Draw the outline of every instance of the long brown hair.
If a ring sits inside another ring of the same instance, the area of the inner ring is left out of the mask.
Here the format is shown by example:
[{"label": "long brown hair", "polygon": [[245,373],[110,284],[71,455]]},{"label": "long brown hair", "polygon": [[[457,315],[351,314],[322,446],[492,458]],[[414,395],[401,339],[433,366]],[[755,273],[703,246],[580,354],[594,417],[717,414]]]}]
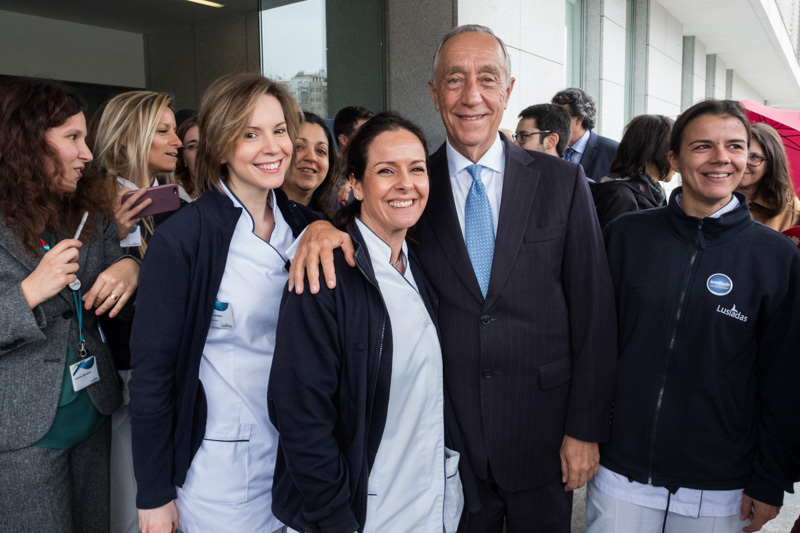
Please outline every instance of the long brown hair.
[{"label": "long brown hair", "polygon": [[80,238],[86,242],[96,237],[95,229],[97,217],[111,214],[111,209],[100,177],[89,173],[83,175],[75,192],[64,194],[56,186],[62,166],[55,148],[48,143],[46,137],[48,130],[62,125],[70,118],[84,111],[85,105],[72,90],[61,84],[50,80],[19,78],[0,83],[0,213],[8,226],[20,236],[27,251],[34,256],[40,248],[39,237],[46,228],[65,238],[78,227],[84,210],[91,214]]},{"label": "long brown hair", "polygon": [[770,125],[763,123],[753,123],[750,130],[750,138],[758,142],[764,152],[766,159],[762,164],[767,165],[766,171],[755,187],[757,197],[760,197],[762,204],[769,210],[773,216],[783,212],[790,203],[795,193],[789,172],[785,147],[778,132]]}]

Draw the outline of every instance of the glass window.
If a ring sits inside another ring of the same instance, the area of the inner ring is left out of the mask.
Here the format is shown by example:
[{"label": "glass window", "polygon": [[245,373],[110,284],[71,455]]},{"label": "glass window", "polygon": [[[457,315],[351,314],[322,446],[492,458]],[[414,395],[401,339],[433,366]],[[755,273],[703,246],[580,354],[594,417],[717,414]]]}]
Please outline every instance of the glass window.
[{"label": "glass window", "polygon": [[332,118],[340,108],[353,105],[366,107],[377,113],[385,108],[385,78],[383,38],[383,3],[372,0],[351,0],[347,2],[332,2],[324,0],[261,0],[261,44],[262,72],[270,78],[284,82],[304,110],[313,112],[325,118]]},{"label": "glass window", "polygon": [[566,0],[565,5],[566,9],[565,28],[565,58],[566,62],[565,67],[565,87],[583,87],[584,31],[584,0]]}]

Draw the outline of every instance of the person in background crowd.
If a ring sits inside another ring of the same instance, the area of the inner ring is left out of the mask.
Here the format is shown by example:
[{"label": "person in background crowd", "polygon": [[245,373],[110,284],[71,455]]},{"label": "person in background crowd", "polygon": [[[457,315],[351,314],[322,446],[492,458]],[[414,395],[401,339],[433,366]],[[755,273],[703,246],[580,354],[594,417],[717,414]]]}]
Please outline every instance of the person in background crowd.
[{"label": "person in background crowd", "polygon": [[571,137],[565,150],[563,156],[565,160],[581,164],[589,181],[597,182],[609,172],[610,165],[615,156],[618,144],[616,141],[596,134],[593,130],[596,120],[596,108],[593,99],[581,89],[575,88],[571,88],[558,92],[552,99],[552,103],[560,106],[568,112],[571,122]]},{"label": "person in background crowd", "polygon": [[357,106],[349,106],[343,108],[338,111],[334,119],[333,126],[333,131],[338,147],[339,153],[342,154],[347,147],[350,139],[367,120],[374,116],[373,112],[363,107]]},{"label": "person in background crowd", "polygon": [[682,183],[665,207],[622,215],[606,227],[604,234],[615,289],[620,343],[619,372],[609,441],[601,446],[601,467],[587,491],[588,533],[691,533],[757,531],[778,514],[785,492],[790,490],[800,470],[800,421],[792,407],[800,404],[798,347],[800,342],[800,254],[790,240],[752,221],[744,195],[735,191],[748,160],[749,123],[738,101],[704,100],[681,113],[671,132],[669,159],[674,171],[681,173]]},{"label": "person in background crowd", "polygon": [[570,118],[566,111],[560,107],[553,104],[537,104],[525,108],[519,115],[519,121],[513,139],[518,146],[527,149],[547,153],[556,157],[561,157],[570,139],[570,133],[571,129]]},{"label": "person in background crowd", "polygon": [[763,123],[754,123],[750,129],[750,143],[747,164],[737,190],[746,195],[752,218],[779,232],[800,224],[800,200],[795,193],[789,171],[785,149],[779,134],[773,127]]},{"label": "person in background crowd", "polygon": [[599,184],[592,186],[598,218],[602,228],[622,213],[667,205],[666,195],[659,182],[670,182],[674,174],[668,158],[670,132],[675,121],[662,115],[641,115],[634,118],[626,127],[608,176],[604,177]]},{"label": "person in background crowd", "polygon": [[459,452],[451,449],[460,440],[443,384],[441,355],[434,309],[435,297],[405,241],[407,230],[419,220],[428,199],[427,148],[420,128],[399,116],[390,113],[374,115],[356,134],[349,145],[347,169],[357,200],[337,213],[337,226],[346,230],[358,247],[355,255],[359,269],[349,269],[340,250],[335,259],[341,275],[336,287],[317,295],[284,293],[268,396],[270,416],[280,435],[280,451],[275,475],[273,507],[276,516],[300,531],[357,531],[364,533],[387,531],[456,531],[463,504],[462,483],[458,474]]},{"label": "person in background crowd", "polygon": [[332,209],[334,200],[330,197],[333,193],[332,188],[333,176],[337,163],[337,155],[333,143],[333,138],[324,120],[314,113],[303,112],[304,120],[294,146],[294,163],[288,172],[281,188],[291,200],[330,217],[336,212]]},{"label": "person in background crowd", "polygon": [[[140,218],[136,215],[152,201],[147,199],[138,206],[132,205],[150,186],[173,182],[181,141],[177,135],[171,97],[165,93],[146,91],[134,91],[120,94],[109,101],[100,119],[95,140],[96,162],[105,174],[108,193],[113,200],[114,214],[121,246],[125,250],[141,259],[156,228],[173,213],[167,213]],[[138,519],[135,501],[137,488],[132,465],[130,418],[128,412],[128,382],[130,378],[130,354],[131,322],[108,318],[101,322],[118,371],[122,379],[124,404],[114,414],[112,422],[112,491],[111,515],[113,529],[121,533],[136,533]],[[131,190],[135,191],[131,198],[123,202],[123,195]]]},{"label": "person in background crowd", "polygon": [[54,82],[20,78],[0,84],[0,285],[2,326],[0,337],[0,531],[64,533],[109,531],[109,459],[111,443],[110,415],[122,402],[112,359],[97,327],[97,317],[107,312],[117,316],[136,290],[140,265],[132,258],[123,256],[100,176],[83,174],[93,157],[85,142],[86,128],[83,103],[74,92]]},{"label": "person in background crowd", "polygon": [[[505,45],[487,26],[465,25],[453,29],[443,38],[434,59],[429,89],[447,132],[447,140],[430,159],[431,188],[428,206],[414,229],[414,248],[426,275],[437,292],[445,384],[452,397],[455,416],[465,440],[469,463],[476,476],[481,507],[468,505],[460,528],[469,533],[516,532],[570,532],[573,489],[581,487],[596,472],[599,456],[597,443],[606,440],[616,366],[616,326],[611,283],[600,230],[582,167],[536,152],[523,150],[497,132],[514,85]],[[328,287],[335,285],[330,246],[342,245],[349,264],[354,267],[351,240],[328,224],[314,223],[303,236],[292,264],[289,288],[302,293],[306,266],[311,292],[318,291],[320,254]]]},{"label": "person in background crowd", "polygon": [[195,170],[195,163],[199,141],[199,129],[196,115],[192,115],[184,120],[178,125],[176,133],[182,144],[179,152],[175,176],[177,182],[181,185],[188,195],[189,200],[196,199],[198,195],[198,189]]},{"label": "person in background crowd", "polygon": [[300,126],[300,110],[286,88],[256,73],[229,74],[213,82],[204,95],[199,109],[200,140],[196,168],[201,197],[167,220],[152,238],[144,260],[131,341],[132,367],[130,414],[132,422],[134,465],[138,489],[139,525],[143,533],[169,533],[179,527],[185,533],[233,531],[283,531],[283,525],[271,514],[272,482],[279,435],[270,422],[265,404],[280,302],[288,276],[286,251],[308,222],[318,217],[305,207],[290,201],[280,189],[293,157],[293,148]]}]

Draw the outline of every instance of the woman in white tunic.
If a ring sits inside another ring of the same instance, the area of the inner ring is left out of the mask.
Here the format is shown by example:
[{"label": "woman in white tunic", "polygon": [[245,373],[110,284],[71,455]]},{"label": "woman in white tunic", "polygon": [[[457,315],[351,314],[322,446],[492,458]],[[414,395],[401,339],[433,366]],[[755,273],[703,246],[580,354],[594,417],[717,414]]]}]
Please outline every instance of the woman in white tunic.
[{"label": "woman in white tunic", "polygon": [[293,140],[299,128],[299,109],[287,90],[258,74],[233,74],[216,80],[204,95],[199,114],[201,137],[196,165],[203,195],[164,223],[151,239],[143,265],[146,281],[140,288],[131,344],[133,375],[130,384],[134,460],[140,528],[144,533],[169,532],[178,526],[185,533],[240,531],[267,533],[283,530],[283,525],[270,513],[273,470],[277,448],[277,432],[268,419],[266,400],[280,297],[288,277],[286,251],[308,222],[316,218],[305,208],[289,201],[279,188],[292,157]]},{"label": "woman in white tunic", "polygon": [[417,222],[426,204],[429,190],[424,137],[418,127],[398,116],[386,113],[368,120],[349,144],[348,173],[357,201],[339,213],[339,226],[347,230],[356,244],[355,269],[344,266],[344,255],[335,251],[337,285],[316,295],[287,293],[282,303],[269,394],[270,415],[280,434],[280,449],[275,473],[273,513],[284,522],[301,531],[344,532],[455,531],[464,504],[458,466],[457,428],[446,412],[446,395],[442,379],[441,351],[435,321],[435,297],[405,242],[407,230]]}]

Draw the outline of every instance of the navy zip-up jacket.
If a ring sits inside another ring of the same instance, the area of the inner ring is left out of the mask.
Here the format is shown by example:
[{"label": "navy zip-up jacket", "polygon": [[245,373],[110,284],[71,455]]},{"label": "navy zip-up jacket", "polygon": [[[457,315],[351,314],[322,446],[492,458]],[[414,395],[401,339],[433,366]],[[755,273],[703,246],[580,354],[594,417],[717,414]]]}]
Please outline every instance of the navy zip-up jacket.
[{"label": "navy zip-up jacket", "polygon": [[[207,408],[205,396],[199,377],[199,367],[211,320],[211,314],[224,271],[230,243],[241,212],[223,192],[212,189],[165,221],[151,238],[141,269],[131,341],[131,364],[134,371],[129,384],[134,470],[138,488],[136,502],[139,509],[158,508],[176,498],[176,486],[182,486],[192,459],[204,437]],[[275,189],[278,207],[296,238],[310,221],[322,218],[318,214],[288,199],[283,191]]]},{"label": "navy zip-up jacket", "polygon": [[[386,422],[392,366],[392,333],[388,313],[378,286],[367,250],[357,226],[351,224],[348,231],[356,247],[356,269],[348,266],[340,249],[334,250],[334,263],[337,275],[336,288],[328,289],[321,276],[319,295],[286,293],[282,299],[268,393],[269,415],[280,435],[278,454],[273,485],[273,515],[298,531],[346,533],[363,530],[366,517],[368,475],[374,461]],[[479,508],[477,489],[445,389],[445,427],[446,445],[462,454],[459,466],[465,493],[465,506],[475,513]],[[436,325],[436,296],[423,274],[414,254],[409,252],[409,264],[428,312]]]},{"label": "navy zip-up jacket", "polygon": [[666,207],[622,215],[605,229],[608,258],[615,290],[619,329],[619,374],[609,441],[600,447],[602,465],[635,481],[676,490],[682,487],[704,490],[744,489],[748,496],[771,505],[780,505],[800,470],[800,385],[800,253],[788,238],[751,220],[745,196],[735,193],[742,205],[720,217],[700,219],[686,215],[677,203],[678,189]]}]

